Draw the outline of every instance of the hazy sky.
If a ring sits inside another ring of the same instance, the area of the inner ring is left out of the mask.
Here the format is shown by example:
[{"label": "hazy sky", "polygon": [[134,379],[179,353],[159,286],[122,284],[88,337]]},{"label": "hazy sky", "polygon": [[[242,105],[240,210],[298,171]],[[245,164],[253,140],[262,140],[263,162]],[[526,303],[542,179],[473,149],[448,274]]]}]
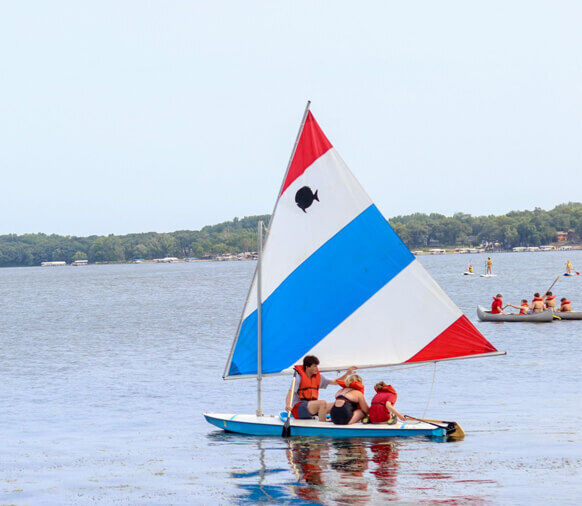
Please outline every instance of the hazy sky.
[{"label": "hazy sky", "polygon": [[1,2],[0,29],[0,233],[40,232],[79,235],[193,229],[242,216],[270,213],[276,197],[307,98],[312,99],[312,112],[334,146],[386,216],[416,212],[499,214],[514,209],[549,208],[568,200],[582,201],[582,2],[466,2],[243,1],[87,2],[72,1]]}]

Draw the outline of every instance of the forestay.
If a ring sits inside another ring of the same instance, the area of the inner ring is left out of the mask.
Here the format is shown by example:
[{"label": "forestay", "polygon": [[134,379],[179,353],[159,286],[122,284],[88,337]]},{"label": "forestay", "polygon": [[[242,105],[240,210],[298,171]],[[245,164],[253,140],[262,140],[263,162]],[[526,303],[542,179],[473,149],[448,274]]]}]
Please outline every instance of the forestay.
[{"label": "forestay", "polygon": [[[322,131],[309,111],[299,134],[298,142],[274,209],[262,258],[262,374],[277,374],[288,371],[306,355],[313,354],[320,358],[322,370],[340,369],[355,365],[361,368],[457,358],[487,354],[498,354],[496,350],[468,320],[410,252],[368,196]],[[224,378],[257,376],[257,303],[255,274],[225,371]]]}]

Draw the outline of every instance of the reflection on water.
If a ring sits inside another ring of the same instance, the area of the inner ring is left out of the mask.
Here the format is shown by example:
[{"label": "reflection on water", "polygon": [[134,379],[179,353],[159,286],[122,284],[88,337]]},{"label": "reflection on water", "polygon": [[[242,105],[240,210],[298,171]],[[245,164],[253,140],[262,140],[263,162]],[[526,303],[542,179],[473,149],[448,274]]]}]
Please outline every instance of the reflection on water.
[{"label": "reflection on water", "polygon": [[[240,492],[236,498],[238,503],[349,504],[357,505],[406,499],[411,490],[428,502],[434,501],[434,496],[453,484],[466,482],[459,473],[449,470],[434,470],[414,464],[414,455],[420,440],[414,442],[391,439],[377,440],[364,440],[301,438],[282,439],[274,438],[250,438],[229,434],[216,433],[208,438],[221,445],[243,444],[249,454],[253,452],[254,460],[245,470],[235,469],[228,475]],[[474,490],[473,494],[451,498],[451,501],[482,503],[488,498]],[[284,452],[290,468],[272,467],[273,462],[281,463],[280,452]],[[497,486],[497,482],[490,480],[469,480],[480,484]],[[408,453],[409,458],[403,467],[399,462],[401,456]]]}]

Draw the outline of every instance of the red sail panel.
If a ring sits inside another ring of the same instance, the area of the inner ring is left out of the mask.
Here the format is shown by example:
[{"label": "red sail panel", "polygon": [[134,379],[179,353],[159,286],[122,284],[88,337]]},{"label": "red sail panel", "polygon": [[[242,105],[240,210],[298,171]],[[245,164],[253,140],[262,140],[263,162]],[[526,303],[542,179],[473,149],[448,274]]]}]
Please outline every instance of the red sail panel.
[{"label": "red sail panel", "polygon": [[330,149],[332,145],[322,131],[310,111],[307,114],[305,123],[299,139],[295,153],[281,191],[281,195],[292,182],[303,174],[308,167],[316,160]]},{"label": "red sail panel", "polygon": [[488,353],[497,351],[484,337],[468,319],[464,314],[420,351],[406,362],[418,362],[438,360]]}]

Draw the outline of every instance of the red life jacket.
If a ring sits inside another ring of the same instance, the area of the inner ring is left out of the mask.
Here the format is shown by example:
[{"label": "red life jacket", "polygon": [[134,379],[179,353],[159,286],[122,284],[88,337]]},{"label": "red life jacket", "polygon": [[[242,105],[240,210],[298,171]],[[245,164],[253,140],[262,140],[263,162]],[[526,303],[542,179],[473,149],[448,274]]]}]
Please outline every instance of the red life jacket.
[{"label": "red life jacket", "polygon": [[364,394],[364,385],[358,381],[352,381],[349,386],[350,387],[346,386],[345,381],[341,380],[336,380],[337,384],[343,388],[348,388],[357,390]]},{"label": "red life jacket", "polygon": [[501,313],[501,309],[503,304],[502,299],[497,297],[493,297],[493,302],[491,308],[491,313],[493,314],[497,314]]},{"label": "red life jacket", "polygon": [[386,407],[386,402],[390,402],[393,406],[397,399],[397,394],[391,385],[385,385],[381,391],[376,394],[372,400],[369,412],[369,419],[371,423],[380,423],[390,420],[391,414]]},{"label": "red life jacket", "polygon": [[537,301],[543,301],[543,298],[541,297],[534,297],[532,301],[534,302]]},{"label": "red life jacket", "polygon": [[530,308],[529,304],[525,303],[524,303],[522,304],[521,305],[520,314],[527,314],[530,312],[525,310]]},{"label": "red life jacket", "polygon": [[554,300],[556,297],[556,295],[552,295],[550,296],[546,296],[546,300]]},{"label": "red life jacket", "polygon": [[303,367],[304,366],[295,366],[294,369],[299,374],[300,378],[300,382],[298,391],[298,395],[300,400],[305,400],[309,401],[318,399],[318,391],[320,387],[321,381],[321,376],[319,372],[310,378],[308,376]]}]

